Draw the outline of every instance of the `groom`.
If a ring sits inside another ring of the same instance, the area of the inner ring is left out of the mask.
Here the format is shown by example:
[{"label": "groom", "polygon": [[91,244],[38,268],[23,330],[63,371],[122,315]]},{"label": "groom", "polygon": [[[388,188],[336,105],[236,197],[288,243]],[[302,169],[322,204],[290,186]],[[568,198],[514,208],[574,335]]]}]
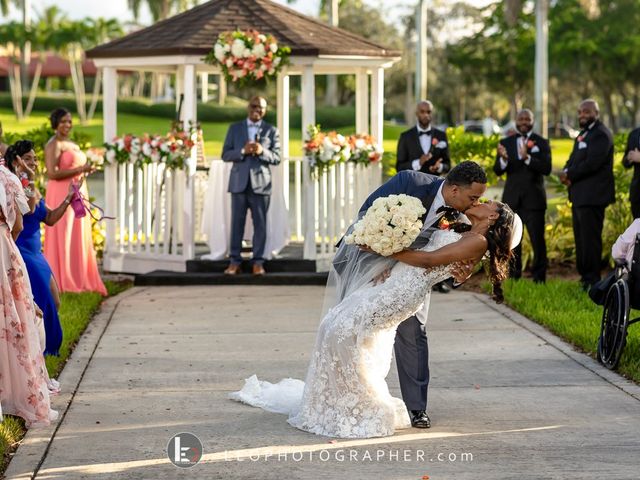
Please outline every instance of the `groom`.
[{"label": "groom", "polygon": [[[371,194],[360,209],[361,215],[370,207],[375,199],[393,194],[405,194],[420,198],[427,212],[423,218],[423,229],[429,237],[437,229],[441,218],[448,212],[453,212],[454,216],[459,217],[460,213],[477,204],[486,189],[487,177],[482,167],[472,161],[465,161],[453,168],[445,179],[431,175],[411,170],[401,171]],[[402,322],[398,327],[394,346],[402,397],[409,411],[413,428],[430,428],[431,424],[427,411],[427,394],[429,381],[428,348],[426,329],[429,302],[427,298],[423,308],[413,316]],[[461,265],[455,272],[455,279],[462,283],[470,275],[473,265]],[[423,246],[415,244],[410,248],[419,248]]]}]

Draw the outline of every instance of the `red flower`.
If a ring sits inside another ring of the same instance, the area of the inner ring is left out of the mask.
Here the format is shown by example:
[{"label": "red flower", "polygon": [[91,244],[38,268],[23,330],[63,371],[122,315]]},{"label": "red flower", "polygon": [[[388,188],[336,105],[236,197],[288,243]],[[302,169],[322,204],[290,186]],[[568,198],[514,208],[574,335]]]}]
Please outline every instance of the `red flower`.
[{"label": "red flower", "polygon": [[439,229],[442,230],[447,230],[450,228],[450,224],[448,220],[444,217],[442,217],[438,225]]},{"label": "red flower", "polygon": [[535,143],[534,141],[530,139],[529,141],[528,139],[527,146],[529,149],[533,148],[534,145],[535,147]]},{"label": "red flower", "polygon": [[438,143],[438,139],[434,137],[433,139],[432,137],[432,142],[431,142],[433,146],[437,145]]},{"label": "red flower", "polygon": [[578,142],[582,142],[584,138],[584,136],[578,136],[577,139]]}]

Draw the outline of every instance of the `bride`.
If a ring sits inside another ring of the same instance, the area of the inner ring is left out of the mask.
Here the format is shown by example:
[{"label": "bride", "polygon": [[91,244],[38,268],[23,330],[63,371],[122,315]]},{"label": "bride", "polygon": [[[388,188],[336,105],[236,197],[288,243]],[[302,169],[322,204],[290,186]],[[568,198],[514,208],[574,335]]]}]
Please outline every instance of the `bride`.
[{"label": "bride", "polygon": [[257,379],[255,375],[247,380],[243,389],[230,395],[232,399],[275,412],[289,414],[289,424],[302,430],[325,436],[344,438],[367,438],[393,435],[395,430],[412,426],[403,400],[392,397],[385,380],[389,370],[397,326],[421,308],[427,292],[437,283],[451,277],[451,269],[457,262],[481,260],[488,251],[489,277],[493,285],[493,299],[499,303],[503,300],[501,284],[507,275],[515,222],[519,220],[507,205],[492,201],[469,208],[465,213],[471,223],[465,231],[439,230],[434,233],[425,247],[418,250],[405,250],[392,256],[397,261],[384,283],[369,282],[351,292],[339,303],[328,311],[320,324],[305,383],[298,380],[286,379],[275,385]]}]

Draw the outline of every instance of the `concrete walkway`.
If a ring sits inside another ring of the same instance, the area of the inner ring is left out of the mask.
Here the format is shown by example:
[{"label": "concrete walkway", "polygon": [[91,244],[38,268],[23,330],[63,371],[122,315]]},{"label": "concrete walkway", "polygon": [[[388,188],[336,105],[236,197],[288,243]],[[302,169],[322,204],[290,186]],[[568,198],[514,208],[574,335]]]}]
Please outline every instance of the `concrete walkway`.
[{"label": "concrete walkway", "polygon": [[[640,388],[601,368],[596,362],[574,351],[530,321],[475,294],[462,292],[432,297],[430,332],[432,382],[429,411],[434,425],[430,430],[406,429],[389,438],[354,441],[334,441],[290,428],[284,417],[227,400],[227,394],[242,387],[244,378],[254,373],[273,382],[287,376],[303,379],[318,323],[323,291],[321,287],[235,287],[135,288],[107,302],[78,347],[60,380],[65,392],[55,400],[63,419],[49,429],[31,431],[7,470],[7,478],[35,478],[162,479],[424,479],[537,479],[638,478],[640,455]],[[166,456],[167,441],[179,431],[197,434],[205,448],[201,463],[189,469],[174,468]],[[395,365],[388,380],[393,392],[399,396]]]}]

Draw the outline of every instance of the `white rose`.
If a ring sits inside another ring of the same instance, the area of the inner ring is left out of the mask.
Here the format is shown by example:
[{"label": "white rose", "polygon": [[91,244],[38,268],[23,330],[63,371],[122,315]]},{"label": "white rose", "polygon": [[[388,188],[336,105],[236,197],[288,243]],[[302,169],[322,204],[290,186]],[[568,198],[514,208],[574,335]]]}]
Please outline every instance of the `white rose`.
[{"label": "white rose", "polygon": [[231,50],[231,45],[227,43],[227,44],[224,45],[224,51],[226,52],[230,52]]},{"label": "white rose", "polygon": [[276,57],[273,61],[273,65],[278,66],[281,62],[282,59],[280,57]]},{"label": "white rose", "polygon": [[344,238],[345,243],[347,244],[351,244],[355,243],[354,235],[352,234],[348,235],[347,234]]},{"label": "white rose", "polygon": [[224,47],[220,44],[216,43],[214,47],[214,55],[216,59],[220,62],[222,62],[225,56],[225,51]]},{"label": "white rose", "polygon": [[249,48],[245,48],[242,54],[242,55],[244,58],[248,58],[251,54],[251,50]]},{"label": "white rose", "polygon": [[264,57],[266,54],[264,44],[260,43],[261,44],[255,44],[252,50],[252,54],[257,57],[260,58]]},{"label": "white rose", "polygon": [[242,57],[244,52],[246,48],[244,43],[245,42],[240,39],[235,39],[232,44],[231,48],[231,52],[234,57]]},{"label": "white rose", "polygon": [[260,34],[259,33],[258,38],[261,42],[265,42],[266,40],[266,36],[264,34]]},{"label": "white rose", "polygon": [[144,155],[148,157],[151,156],[152,152],[152,148],[150,144],[146,142],[145,142],[142,147],[142,151]]},{"label": "white rose", "polygon": [[269,47],[272,53],[276,53],[278,49],[277,43],[271,43]]},{"label": "white rose", "polygon": [[111,149],[109,149],[106,153],[106,159],[109,163],[113,163],[115,161],[116,155],[115,151]]},{"label": "white rose", "polygon": [[232,68],[234,64],[233,65],[233,60],[229,58],[229,59],[226,60],[226,64],[227,68]]}]

